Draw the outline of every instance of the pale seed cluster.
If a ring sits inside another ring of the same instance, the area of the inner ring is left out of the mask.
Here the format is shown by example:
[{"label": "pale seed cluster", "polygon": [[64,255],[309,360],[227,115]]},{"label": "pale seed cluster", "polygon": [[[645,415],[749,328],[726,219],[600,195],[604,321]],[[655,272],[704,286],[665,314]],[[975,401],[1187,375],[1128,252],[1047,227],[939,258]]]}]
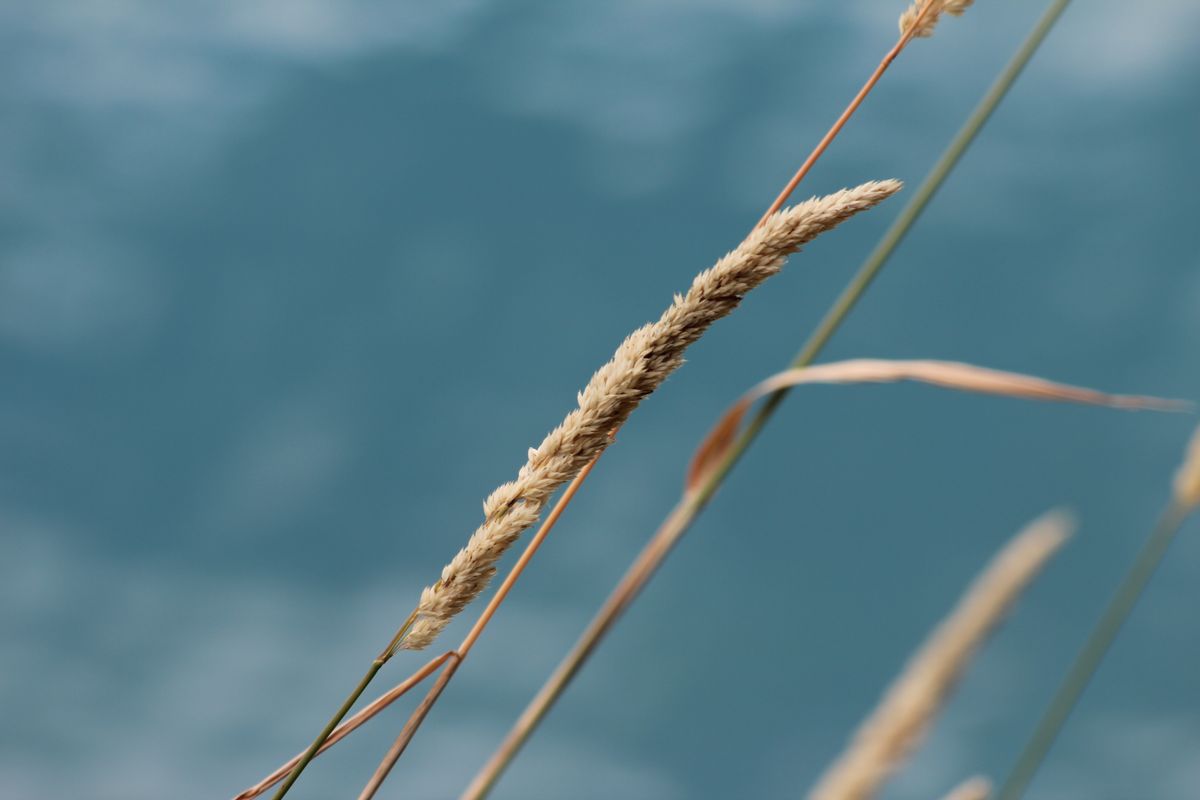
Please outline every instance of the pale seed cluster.
[{"label": "pale seed cluster", "polygon": [[[915,25],[914,37],[923,38],[931,37],[942,13],[960,17],[972,4],[974,0],[914,0],[913,4],[902,14],[899,20],[899,27],[902,34],[906,33]],[[922,17],[921,13],[923,6],[929,6]]]},{"label": "pale seed cluster", "polygon": [[1067,538],[1072,526],[1068,516],[1053,511],[1030,524],[1000,552],[910,662],[857,732],[841,757],[831,766],[808,797],[812,800],[866,800],[875,796],[885,780],[918,743],[968,665],[976,650],[1003,618],[1022,591]]},{"label": "pale seed cluster", "polygon": [[1175,501],[1182,507],[1190,510],[1200,506],[1200,428],[1198,428],[1191,441],[1183,463],[1176,474],[1174,482]]},{"label": "pale seed cluster", "polygon": [[529,455],[516,480],[500,486],[484,501],[484,522],[443,570],[440,580],[423,591],[413,625],[400,647],[417,651],[429,645],[449,621],[483,590],[494,573],[496,562],[527,528],[534,524],[553,492],[568,481],[608,445],[612,432],[621,425],[642,399],[656,389],[683,361],[683,353],[714,321],[732,312],[744,295],[780,270],[787,257],[813,238],[897,192],[901,183],[892,180],[868,183],[804,202],[771,216],[730,253],[695,278],[689,291],[676,299],[658,320],[631,333],[608,363],[599,369],[578,397],[578,406]]}]

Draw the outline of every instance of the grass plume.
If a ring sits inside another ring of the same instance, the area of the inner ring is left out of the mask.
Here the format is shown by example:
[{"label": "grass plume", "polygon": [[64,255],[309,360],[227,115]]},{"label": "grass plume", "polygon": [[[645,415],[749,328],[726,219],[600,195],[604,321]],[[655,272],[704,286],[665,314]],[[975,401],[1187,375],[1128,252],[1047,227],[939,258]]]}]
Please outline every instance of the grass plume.
[{"label": "grass plume", "polygon": [[915,0],[902,14],[899,19],[899,28],[902,35],[911,33],[914,38],[926,38],[931,37],[942,14],[961,16],[972,5],[974,0]]},{"label": "grass plume", "polygon": [[857,731],[846,751],[829,769],[809,795],[809,800],[865,800],[874,797],[888,776],[918,744],[971,661],[975,652],[1001,621],[1029,583],[1067,539],[1073,526],[1067,514],[1052,512],[1032,522],[997,555],[963,597],[952,613],[935,631],[884,695],[878,706]]},{"label": "grass plume", "polygon": [[429,645],[456,614],[480,594],[494,574],[496,562],[527,528],[534,524],[551,495],[608,446],[612,432],[621,425],[642,399],[654,391],[682,363],[685,349],[701,337],[712,323],[730,313],[747,293],[780,270],[788,256],[822,233],[897,192],[901,183],[889,180],[867,183],[820,198],[813,198],[773,215],[710,269],[697,276],[686,294],[678,297],[657,321],[630,333],[609,362],[599,369],[578,397],[578,407],[530,453],[516,480],[500,486],[484,502],[485,521],[444,569],[440,579],[423,591],[413,624],[399,647],[418,651]]}]

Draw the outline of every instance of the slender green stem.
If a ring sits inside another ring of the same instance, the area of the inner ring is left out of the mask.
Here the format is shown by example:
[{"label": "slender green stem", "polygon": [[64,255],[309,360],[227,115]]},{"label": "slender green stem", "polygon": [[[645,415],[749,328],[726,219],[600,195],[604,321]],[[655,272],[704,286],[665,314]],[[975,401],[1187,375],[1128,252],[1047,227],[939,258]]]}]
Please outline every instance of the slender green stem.
[{"label": "slender green stem", "polygon": [[997,796],[998,800],[1016,800],[1022,796],[1051,748],[1064,725],[1164,557],[1189,510],[1174,501],[1163,514],[1118,587],[1050,703]]},{"label": "slender green stem", "polygon": [[280,800],[290,789],[307,766],[315,757],[325,742],[348,713],[383,666],[394,654],[416,619],[415,610],[404,622],[384,649],[375,659],[360,682],[305,752],[272,797],[272,800]]},{"label": "slender green stem", "polygon": [[360,794],[358,800],[370,800],[375,797],[378,790],[406,748],[433,706],[437,701],[462,662],[463,656],[457,652],[452,651],[449,658],[440,675],[412,715]]},{"label": "slender green stem", "polygon": [[[604,636],[638,594],[718,489],[726,476],[757,436],[789,391],[784,389],[769,396],[723,459],[702,484],[686,494],[650,540],[569,653],[515,723],[508,735],[462,796],[463,800],[478,800],[486,796]],[[925,179],[794,359],[791,367],[805,367],[814,361],[856,305],[1024,69],[1070,0],[1054,0],[940,157]]]},{"label": "slender green stem", "polygon": [[298,778],[300,774],[312,759],[340,722],[346,716],[386,661],[377,657],[358,685],[327,724],[285,779],[273,796],[274,800],[278,800],[285,795]]}]

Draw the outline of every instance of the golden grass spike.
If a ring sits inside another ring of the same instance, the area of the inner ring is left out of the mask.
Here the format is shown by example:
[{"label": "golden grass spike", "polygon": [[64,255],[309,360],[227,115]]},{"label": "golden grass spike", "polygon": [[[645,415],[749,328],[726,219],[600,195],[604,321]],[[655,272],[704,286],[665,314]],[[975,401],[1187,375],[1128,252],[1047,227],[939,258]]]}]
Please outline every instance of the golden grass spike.
[{"label": "golden grass spike", "polygon": [[1185,410],[1191,407],[1188,402],[1141,396],[1116,395],[1054,382],[1022,374],[991,369],[958,362],[926,360],[855,359],[786,370],[763,381],[740,398],[715,425],[695,453],[687,473],[686,488],[690,491],[700,486],[711,470],[721,463],[736,438],[743,418],[755,401],[775,392],[804,384],[888,383],[909,380],[962,391],[1033,400],[1067,402],[1104,406],[1127,410]]},{"label": "golden grass spike", "polygon": [[991,796],[992,788],[991,782],[981,776],[974,776],[960,784],[945,796],[943,800],[987,800]]},{"label": "golden grass spike", "polygon": [[839,759],[830,767],[809,795],[810,800],[866,800],[875,796],[888,776],[918,744],[981,644],[997,626],[1023,590],[1068,537],[1073,526],[1069,515],[1055,510],[1034,521],[1008,543],[970,587],[950,616],[943,621],[908,663],[869,717],[864,721]]},{"label": "golden grass spike", "polygon": [[1174,484],[1174,501],[1184,508],[1190,510],[1200,506],[1200,428],[1197,429],[1189,445],[1183,463],[1175,475]]},{"label": "golden grass spike", "polygon": [[974,0],[946,0],[943,6],[943,12],[955,16],[960,16],[973,4]]},{"label": "golden grass spike", "polygon": [[902,35],[913,29],[912,37],[917,38],[927,38],[932,36],[940,12],[941,0],[916,0],[903,12],[899,19],[899,28]]},{"label": "golden grass spike", "polygon": [[902,185],[895,180],[872,182],[803,202],[776,214],[749,234],[742,244],[696,278],[688,292],[673,303],[658,320],[635,331],[620,345],[612,359],[597,371],[579,396],[579,406],[533,450],[514,481],[500,486],[484,502],[485,521],[444,569],[440,580],[423,591],[416,613],[418,618],[400,646],[414,651],[428,646],[451,619],[484,590],[500,557],[535,520],[554,491],[571,479],[609,444],[611,432],[622,424],[636,406],[682,364],[684,351],[717,320],[733,311],[744,295],[780,270],[788,256],[825,231],[894,194]]},{"label": "golden grass spike", "polygon": [[906,34],[912,29],[914,38],[926,38],[931,37],[943,12],[955,16],[960,16],[972,5],[974,0],[915,0],[902,14],[899,19],[899,26],[901,34]]}]

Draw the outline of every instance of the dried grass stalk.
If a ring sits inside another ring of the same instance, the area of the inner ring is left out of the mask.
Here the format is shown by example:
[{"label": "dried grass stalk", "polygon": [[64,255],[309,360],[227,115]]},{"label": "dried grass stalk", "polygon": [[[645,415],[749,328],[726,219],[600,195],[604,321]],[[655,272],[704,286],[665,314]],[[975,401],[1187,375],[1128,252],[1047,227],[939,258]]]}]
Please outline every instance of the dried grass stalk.
[{"label": "dried grass stalk", "polygon": [[945,796],[943,800],[987,800],[991,796],[992,788],[991,782],[981,776],[975,776],[963,782]]},{"label": "dried grass stalk", "polygon": [[483,590],[494,573],[497,560],[538,517],[549,497],[608,445],[611,431],[620,426],[643,398],[655,390],[683,361],[683,353],[712,323],[732,312],[744,295],[781,269],[787,257],[813,238],[897,192],[902,184],[890,180],[867,183],[820,198],[813,198],[772,216],[714,266],[696,277],[686,295],[678,296],[658,321],[634,331],[617,349],[613,359],[598,370],[578,397],[579,406],[530,453],[516,480],[498,487],[484,502],[485,519],[466,545],[443,570],[440,580],[423,591],[413,626],[400,646],[416,651],[430,645],[446,624]]},{"label": "dried grass stalk", "polygon": [[847,750],[828,770],[811,793],[810,800],[865,800],[874,796],[888,776],[919,742],[982,642],[993,631],[1025,587],[1066,539],[1073,525],[1066,514],[1052,511],[1030,524],[1007,545],[969,589],[950,616],[938,627],[910,662],[854,736]]},{"label": "dried grass stalk", "polygon": [[1184,461],[1175,475],[1174,484],[1174,499],[1182,508],[1190,510],[1200,506],[1200,428],[1197,428],[1186,453]]},{"label": "dried grass stalk", "polygon": [[724,460],[735,441],[743,418],[753,403],[773,393],[805,384],[844,384],[916,381],[956,390],[1032,400],[1089,404],[1127,410],[1179,411],[1191,408],[1188,402],[1143,396],[1116,395],[1055,382],[1023,374],[986,368],[959,362],[932,360],[853,359],[845,361],[789,369],[765,379],[740,398],[715,425],[695,453],[687,473],[686,488],[690,491],[700,487],[710,472]]},{"label": "dried grass stalk", "polygon": [[[899,27],[902,34],[908,33],[910,29],[916,26],[912,36],[919,38],[928,38],[932,35],[942,13],[960,16],[973,4],[973,0],[915,0],[911,6],[903,12],[899,20]],[[922,16],[922,10],[924,6],[928,7]]]}]

